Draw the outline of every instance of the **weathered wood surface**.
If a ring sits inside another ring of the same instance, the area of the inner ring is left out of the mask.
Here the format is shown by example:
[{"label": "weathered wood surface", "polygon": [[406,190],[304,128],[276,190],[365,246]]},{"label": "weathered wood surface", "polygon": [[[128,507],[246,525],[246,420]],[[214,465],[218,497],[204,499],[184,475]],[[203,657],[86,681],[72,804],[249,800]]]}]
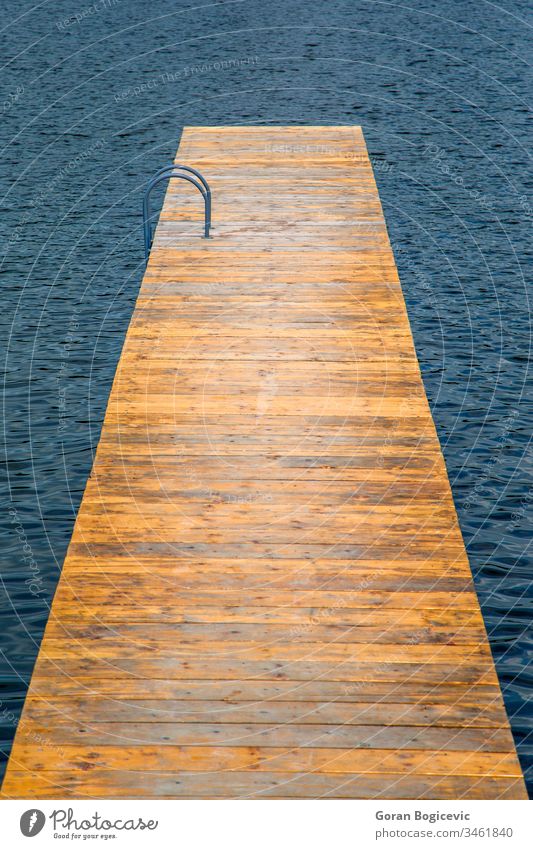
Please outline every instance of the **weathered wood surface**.
[{"label": "weathered wood surface", "polygon": [[445,467],[421,380],[405,306],[362,133],[355,127],[186,128],[176,161],[200,167],[213,186],[213,239],[201,239],[201,202],[194,190],[180,182],[169,187],[149,263],[117,371],[94,466],[81,506],[3,786],[4,797],[184,797],[525,798],[525,791],[449,488]]}]

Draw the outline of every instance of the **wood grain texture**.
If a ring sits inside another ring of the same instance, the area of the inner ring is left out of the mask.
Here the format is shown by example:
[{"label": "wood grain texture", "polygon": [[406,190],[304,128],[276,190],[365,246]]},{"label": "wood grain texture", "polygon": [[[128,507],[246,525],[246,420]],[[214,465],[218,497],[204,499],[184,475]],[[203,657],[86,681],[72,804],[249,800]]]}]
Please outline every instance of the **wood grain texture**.
[{"label": "wood grain texture", "polygon": [[362,132],[358,127],[190,127],[184,131],[176,160],[201,169],[213,188],[213,238],[201,239],[202,207],[195,190],[179,181],[169,185],[146,272],[113,384],[101,438],[50,615],[3,786],[3,798],[375,798],[392,799],[527,798],[461,536],[441,452],[422,383],[402,293]]}]

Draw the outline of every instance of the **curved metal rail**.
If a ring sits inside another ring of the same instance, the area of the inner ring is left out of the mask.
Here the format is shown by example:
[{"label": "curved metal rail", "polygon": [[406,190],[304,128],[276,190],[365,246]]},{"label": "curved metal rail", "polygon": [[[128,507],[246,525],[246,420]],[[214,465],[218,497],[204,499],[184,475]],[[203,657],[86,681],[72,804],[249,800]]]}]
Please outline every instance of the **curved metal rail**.
[{"label": "curved metal rail", "polygon": [[147,263],[153,239],[150,217],[150,196],[153,189],[159,183],[166,179],[174,178],[183,179],[193,184],[200,192],[204,200],[204,237],[209,238],[211,223],[211,191],[208,183],[201,173],[190,166],[172,164],[163,167],[152,177],[145,190],[143,200],[143,226],[145,257]]}]

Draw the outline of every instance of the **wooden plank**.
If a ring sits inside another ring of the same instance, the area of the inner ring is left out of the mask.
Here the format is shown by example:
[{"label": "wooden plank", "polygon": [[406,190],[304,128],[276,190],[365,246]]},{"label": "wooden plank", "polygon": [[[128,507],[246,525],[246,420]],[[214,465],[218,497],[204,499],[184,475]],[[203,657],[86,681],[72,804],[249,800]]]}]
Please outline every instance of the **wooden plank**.
[{"label": "wooden plank", "polygon": [[431,685],[424,681],[422,685],[405,677],[396,684],[391,682],[361,681],[355,683],[328,681],[316,678],[305,681],[283,680],[278,677],[272,680],[239,680],[205,679],[200,681],[142,677],[134,678],[120,677],[119,691],[122,701],[117,701],[117,685],[114,680],[62,675],[59,670],[55,678],[33,676],[29,691],[29,698],[45,699],[47,703],[67,697],[93,698],[97,696],[107,697],[112,705],[138,700],[189,700],[210,702],[216,700],[235,702],[252,700],[261,704],[267,703],[304,700],[327,704],[336,703],[363,703],[375,706],[391,703],[423,705],[451,705],[465,709],[466,716],[472,707],[480,710],[503,709],[499,689],[496,683],[484,684],[477,682],[466,684],[443,680]]},{"label": "wooden plank", "polygon": [[[95,725],[108,722],[164,723],[173,722],[202,723],[206,722],[249,723],[348,725],[384,725],[431,726],[460,727],[502,727],[505,722],[504,714],[492,704],[482,710],[479,706],[419,704],[350,702],[268,701],[243,701],[138,699],[114,703],[106,697],[96,695],[92,698],[54,698],[53,706],[62,722],[75,720],[79,723]],[[42,726],[49,716],[50,707],[48,699],[32,697],[27,704],[26,719]]]},{"label": "wooden plank", "polygon": [[[244,624],[234,621],[226,624],[211,621],[207,623],[197,624],[152,623],[149,637],[163,647],[165,643],[187,645],[200,649],[203,644],[212,641],[224,643],[253,642],[276,646],[284,642],[289,632],[292,643],[307,642],[328,644],[332,642],[339,644],[390,643],[392,639],[396,644],[417,642],[425,644],[454,642],[455,644],[476,645],[483,641],[484,633],[480,624],[476,627],[469,627],[458,621],[439,626],[438,617],[431,624],[405,623],[399,616],[396,621],[374,623],[367,625],[321,624],[311,621],[287,629],[287,623],[272,625],[255,621]],[[47,636],[61,641],[65,638],[87,645],[89,640],[109,640],[114,633],[108,619],[101,626],[96,618],[93,622],[51,622]],[[126,639],[146,645],[146,626],[144,622],[133,624],[122,624],[116,632]]]},{"label": "wooden plank", "polygon": [[[48,689],[53,689],[55,681],[60,680],[62,675],[97,682],[111,678],[118,682],[125,678],[165,678],[177,681],[219,680],[279,680],[308,682],[317,679],[322,681],[345,682],[349,693],[351,684],[357,690],[359,685],[366,686],[367,682],[389,682],[394,690],[404,681],[420,686],[443,683],[471,685],[497,685],[496,672],[489,667],[487,660],[462,663],[427,660],[423,663],[411,662],[394,663],[389,660],[382,662],[323,661],[315,658],[293,662],[286,660],[228,658],[224,657],[207,657],[179,658],[149,653],[141,657],[106,653],[105,658],[96,653],[88,657],[81,652],[68,658],[49,658],[44,652],[37,670],[40,677],[52,678]],[[117,683],[117,699],[120,693],[120,683]],[[431,655],[426,647],[426,657]]]},{"label": "wooden plank", "polygon": [[506,752],[513,743],[509,729],[490,728],[424,726],[328,725],[311,724],[299,725],[294,723],[246,724],[215,722],[188,723],[184,721],[171,721],[167,723],[133,722],[124,723],[106,722],[83,725],[75,721],[61,721],[55,716],[53,725],[41,725],[36,721],[32,721],[32,732],[37,739],[46,741],[51,750],[60,747],[65,739],[83,741],[84,745],[100,746],[107,744],[141,745],[214,746],[314,747],[324,747],[332,749],[443,749],[456,751],[495,752]]},{"label": "wooden plank", "polygon": [[238,590],[214,588],[212,583],[208,588],[190,589],[186,586],[178,587],[171,581],[162,582],[158,588],[154,579],[131,578],[124,587],[118,587],[114,575],[105,583],[101,581],[91,588],[90,579],[78,581],[79,587],[74,587],[74,581],[63,581],[57,592],[58,602],[78,606],[86,602],[93,605],[98,602],[105,621],[105,613],[109,606],[124,604],[131,610],[136,600],[142,595],[143,603],[139,610],[145,611],[150,603],[172,612],[185,606],[241,606],[248,603],[254,606],[263,607],[265,611],[289,608],[324,611],[321,615],[329,616],[331,610],[358,608],[397,610],[410,609],[414,606],[429,610],[442,608],[465,610],[477,609],[475,593],[469,592],[433,591],[433,587],[421,592],[385,591],[367,589],[363,583],[359,591],[339,591],[299,589],[279,590],[270,586],[253,589],[247,588]]},{"label": "wooden plank", "polygon": [[[220,770],[232,770],[253,769],[257,771],[309,772],[345,775],[358,774],[362,775],[406,772],[414,775],[519,776],[520,772],[515,759],[508,754],[481,752],[400,749],[402,750],[308,748],[218,747],[130,746],[110,745],[95,747],[81,745],[62,747],[58,757],[58,767],[67,768],[145,770],[153,774],[209,771],[215,761]],[[37,771],[43,767],[43,745],[30,744],[23,749],[30,767]]]},{"label": "wooden plank", "polygon": [[20,722],[2,791],[4,798],[526,798],[524,786],[458,524],[441,451],[422,384],[402,293],[363,136],[357,127],[203,127],[184,130],[177,159],[202,169],[213,186],[214,237],[202,240],[200,200],[189,187],[173,183],[168,188],[151,255],[116,374],[93,470],[88,482]]},{"label": "wooden plank", "polygon": [[220,798],[243,799],[261,798],[282,799],[334,798],[381,799],[523,799],[523,777],[486,774],[482,776],[425,776],[384,773],[377,775],[338,775],[285,772],[261,772],[251,769],[242,771],[197,773],[178,772],[169,775],[127,770],[77,769],[29,771],[17,771],[12,767],[13,780],[20,789],[21,798],[132,798],[215,799]]}]

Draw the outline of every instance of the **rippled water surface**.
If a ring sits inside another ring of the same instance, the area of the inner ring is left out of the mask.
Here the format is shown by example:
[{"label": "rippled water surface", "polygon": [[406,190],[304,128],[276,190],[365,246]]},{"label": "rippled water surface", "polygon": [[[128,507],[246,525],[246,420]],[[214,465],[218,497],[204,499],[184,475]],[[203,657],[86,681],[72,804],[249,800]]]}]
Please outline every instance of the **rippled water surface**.
[{"label": "rippled water surface", "polygon": [[96,445],[108,393],[143,271],[138,189],[147,176],[173,157],[183,125],[244,123],[361,124],[365,132],[404,289],[424,380],[442,445],[488,631],[523,767],[531,765],[532,677],[530,672],[532,599],[529,515],[533,497],[529,440],[531,397],[528,369],[531,328],[526,273],[531,207],[531,172],[526,168],[526,105],[531,42],[527,2],[411,2],[278,0],[188,4],[184,2],[47,2],[37,5],[2,2],[2,121],[2,300],[5,449],[0,517],[3,558],[0,722],[5,757],[10,745]]}]

